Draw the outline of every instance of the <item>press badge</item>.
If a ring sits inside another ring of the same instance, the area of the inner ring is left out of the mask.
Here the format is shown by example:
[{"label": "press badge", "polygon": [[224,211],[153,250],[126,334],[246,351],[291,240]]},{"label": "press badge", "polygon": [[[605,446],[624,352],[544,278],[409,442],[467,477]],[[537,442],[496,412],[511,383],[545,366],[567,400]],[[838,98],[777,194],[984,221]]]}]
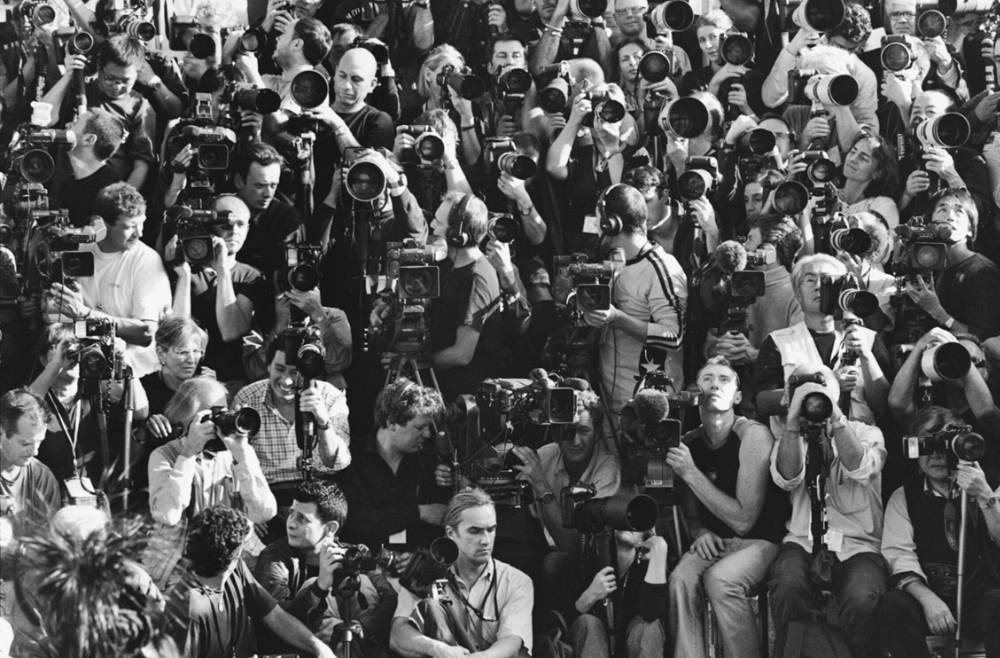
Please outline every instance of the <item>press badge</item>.
[{"label": "press badge", "polygon": [[582,232],[586,234],[599,235],[601,232],[599,219],[598,219],[597,215],[591,214],[586,216],[585,214]]}]

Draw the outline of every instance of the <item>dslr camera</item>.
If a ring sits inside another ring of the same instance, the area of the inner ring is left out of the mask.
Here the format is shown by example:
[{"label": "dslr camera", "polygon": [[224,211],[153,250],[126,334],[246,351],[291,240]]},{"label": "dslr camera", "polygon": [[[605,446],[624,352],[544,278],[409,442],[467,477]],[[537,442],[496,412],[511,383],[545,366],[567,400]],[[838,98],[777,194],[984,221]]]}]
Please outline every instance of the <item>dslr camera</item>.
[{"label": "dslr camera", "polygon": [[109,33],[120,33],[145,42],[152,40],[156,35],[156,26],[147,17],[151,15],[145,0],[111,0],[104,5],[104,11],[101,18]]},{"label": "dslr camera", "polygon": [[120,380],[122,375],[124,355],[116,349],[116,334],[114,322],[111,318],[93,318],[77,321],[74,326],[76,341],[71,350],[79,364],[80,379],[85,383],[92,384],[101,381]]},{"label": "dslr camera", "polygon": [[285,253],[285,260],[283,268],[284,276],[280,279],[287,285],[286,290],[296,290],[300,292],[308,292],[314,289],[319,285],[320,277],[320,271],[319,267],[322,254],[322,249],[319,245],[306,243],[286,244]]},{"label": "dslr camera", "polygon": [[484,150],[484,160],[486,164],[487,174],[496,176],[503,172],[520,180],[527,180],[534,176],[537,170],[537,166],[534,160],[528,156],[517,153],[513,139],[509,137],[500,138],[493,137],[485,139]]},{"label": "dslr camera", "polygon": [[518,67],[510,67],[500,73],[497,77],[496,88],[500,99],[504,107],[504,113],[512,115],[519,111],[523,104],[525,97],[533,82],[532,76],[527,69]]},{"label": "dslr camera", "polygon": [[916,459],[921,456],[943,453],[947,456],[950,468],[954,468],[958,461],[976,462],[982,459],[986,452],[985,440],[983,436],[974,432],[971,426],[960,424],[950,424],[944,428],[935,432],[918,436],[908,436],[903,438],[904,452],[909,459]]},{"label": "dslr camera", "polygon": [[692,201],[706,196],[714,192],[721,180],[718,162],[714,157],[698,156],[689,156],[686,162],[687,169],[678,179],[678,188],[681,197],[687,201]]},{"label": "dslr camera", "polygon": [[414,125],[401,125],[396,128],[397,134],[406,134],[411,136],[415,139],[413,147],[405,150],[401,155],[400,164],[416,164],[429,165],[439,161],[443,158],[445,147],[444,141],[433,126],[416,124]]},{"label": "dslr camera", "polygon": [[850,313],[861,318],[867,317],[879,309],[877,296],[863,289],[859,280],[853,274],[846,274],[836,277],[825,275],[820,277],[820,311],[826,315],[841,316],[845,313]]},{"label": "dslr camera", "polygon": [[845,74],[824,74],[814,69],[791,69],[788,74],[788,103],[794,105],[812,105],[817,103],[829,106],[847,106],[853,103],[857,98],[859,91],[858,83],[852,76]]},{"label": "dslr camera", "polygon": [[[832,415],[834,406],[838,403],[824,391],[808,393],[802,400],[799,415],[801,421],[807,425],[816,426],[825,423]],[[822,372],[804,375],[790,375],[787,383],[789,402],[793,396],[795,391],[801,385],[811,383],[826,387],[826,379]]]}]

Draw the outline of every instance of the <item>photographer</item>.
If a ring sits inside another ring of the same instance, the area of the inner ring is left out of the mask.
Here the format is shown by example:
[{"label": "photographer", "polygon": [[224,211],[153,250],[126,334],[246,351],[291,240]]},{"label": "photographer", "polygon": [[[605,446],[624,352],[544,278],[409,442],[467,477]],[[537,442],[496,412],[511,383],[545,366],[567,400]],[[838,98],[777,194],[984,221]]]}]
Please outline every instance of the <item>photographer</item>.
[{"label": "photographer", "polygon": [[713,357],[699,371],[695,380],[704,399],[698,407],[702,426],[686,435],[677,447],[670,447],[666,461],[686,486],[679,491],[693,541],[691,547],[670,574],[670,636],[674,642],[674,657],[705,655],[701,600],[708,598],[718,620],[719,632],[726,650],[750,658],[759,655],[758,632],[750,602],[750,591],[763,581],[778,549],[789,510],[787,496],[774,486],[769,475],[769,460],[774,441],[766,426],[735,415],[734,408],[741,400],[739,376],[724,357]]},{"label": "photographer", "polygon": [[[838,329],[833,310],[822,308],[821,299],[824,279],[836,279],[848,273],[843,263],[824,253],[801,258],[795,265],[791,275],[792,285],[804,316],[803,321],[787,328],[774,331],[764,340],[755,363],[755,388],[758,392],[757,407],[769,405],[761,397],[776,389],[784,388],[786,380],[796,365],[808,364],[814,367],[837,368],[837,381],[842,392],[850,394],[850,419],[872,423],[886,411],[889,383],[884,373],[889,369],[889,356],[882,339],[871,330],[854,323],[845,329]],[[846,349],[860,353],[858,365],[837,365]],[[776,436],[781,432],[780,420],[772,416],[771,429]]]},{"label": "photographer", "polygon": [[448,570],[446,592],[448,599],[462,605],[445,605],[434,599],[418,600],[409,590],[401,588],[390,635],[390,648],[408,658],[432,657],[437,658],[459,657],[476,651],[498,658],[514,658],[523,652],[531,653],[533,582],[522,572],[492,557],[497,524],[493,501],[482,489],[467,488],[454,495],[444,516],[447,537],[457,545],[458,558]]},{"label": "photographer", "polygon": [[445,110],[459,130],[461,162],[470,167],[479,161],[481,153],[481,145],[477,132],[475,111],[472,101],[465,98],[446,81],[441,77],[447,67],[458,73],[465,71],[465,58],[451,45],[443,43],[430,51],[421,63],[416,78],[416,98],[414,102],[420,105],[403,112],[403,121],[410,124],[410,118],[421,112],[437,110]]},{"label": "photographer", "polygon": [[[413,120],[417,127],[430,127],[417,136],[412,130],[398,129],[393,148],[393,161],[401,166],[406,177],[407,188],[415,192],[414,196],[425,215],[433,214],[443,194],[448,191],[467,193],[472,191],[458,158],[457,149],[460,140],[458,130],[444,109],[425,110]],[[425,158],[425,153],[417,152],[417,140],[422,136],[421,147],[431,150],[423,140],[429,140],[434,144],[434,137],[440,138],[442,144],[441,157],[437,159]]]},{"label": "photographer", "polygon": [[[814,69],[821,73],[843,73],[851,75],[858,81],[859,91],[856,99],[849,107],[856,123],[877,129],[879,124],[876,114],[877,102],[877,81],[872,71],[854,53],[867,42],[872,29],[871,20],[868,10],[860,4],[848,1],[845,5],[845,18],[838,28],[821,36],[809,28],[800,28],[791,41],[782,49],[761,88],[762,99],[768,107],[776,108],[788,100],[788,72],[794,68]],[[801,140],[809,141],[810,136],[830,136],[832,129],[823,117],[814,120],[805,130],[797,130]],[[806,48],[820,37],[823,47]],[[837,115],[837,107],[827,107],[831,114]]]},{"label": "photographer", "polygon": [[[918,402],[943,406],[970,424],[977,425],[986,410],[978,401],[992,397],[986,382],[989,377],[988,363],[983,350],[976,338],[968,334],[954,334],[936,326],[925,334],[912,346],[894,379],[889,395],[889,407],[894,418],[904,426],[911,422],[918,411]],[[940,382],[931,384],[922,381],[929,376],[923,365],[925,352],[947,343],[956,343],[962,346],[970,359],[970,367],[956,379],[935,377]],[[924,388],[928,385],[932,386],[929,391],[923,391],[918,400],[918,386]]]},{"label": "photographer", "polygon": [[59,484],[49,468],[35,457],[44,438],[49,415],[42,399],[27,389],[22,388],[6,392],[0,399],[0,481],[0,492],[3,498],[3,515],[13,517],[16,534],[44,526],[62,504]]},{"label": "photographer", "polygon": [[226,408],[226,392],[224,387],[213,379],[197,376],[181,384],[165,410],[165,418],[175,430],[175,438],[153,451],[148,464],[150,511],[155,521],[172,526],[210,506],[223,505],[244,511],[252,523],[264,524],[276,514],[276,501],[267,484],[255,451],[249,444],[247,433],[240,427],[230,434],[213,419],[214,407]]},{"label": "photographer", "polygon": [[[627,655],[642,658],[659,658],[663,656],[666,636],[662,619],[667,605],[666,580],[668,545],[665,538],[636,531],[615,531],[616,566],[607,566],[596,573],[588,587],[579,595],[574,604],[578,616],[568,629],[575,656],[594,658],[609,658],[613,655]],[[622,623],[612,645],[607,627],[596,608],[618,595],[621,607],[615,610],[616,617]]]},{"label": "photographer", "polygon": [[347,422],[348,409],[345,394],[326,381],[312,380],[309,387],[300,391],[302,380],[296,365],[287,365],[288,357],[284,351],[300,343],[298,330],[286,329],[279,332],[267,348],[268,373],[266,378],[248,385],[237,393],[231,405],[235,408],[251,407],[261,416],[261,429],[250,442],[259,456],[262,468],[268,482],[278,499],[279,506],[288,506],[292,489],[304,478],[297,461],[303,449],[296,443],[296,417],[298,413],[313,415],[316,432],[316,443],[312,463],[305,466],[316,471],[317,475],[327,477],[349,465],[351,460],[349,447],[350,437]]},{"label": "photographer", "polygon": [[[571,12],[572,0],[556,0],[542,3],[537,6],[537,13],[544,26],[541,36],[530,57],[530,67],[533,74],[539,75],[541,71],[555,62],[567,60],[572,57],[587,58],[600,66],[604,72],[610,72],[613,67],[612,48],[608,33],[603,24],[603,18],[592,19]],[[571,30],[573,37],[583,38],[583,42],[577,52],[573,52],[575,44],[568,34]],[[581,76],[571,70],[571,75],[578,84]],[[605,81],[602,74],[600,78],[591,82],[598,83]],[[636,12],[637,7],[630,7],[631,12]]]},{"label": "photographer", "polygon": [[[789,397],[787,422],[771,454],[771,474],[776,484],[791,495],[792,514],[784,542],[771,568],[769,579],[769,606],[775,622],[778,648],[784,646],[791,622],[808,619],[809,611],[816,609],[817,581],[833,591],[839,612],[839,627],[844,631],[853,656],[874,655],[877,638],[874,614],[878,596],[885,591],[886,564],[879,551],[882,528],[881,472],[886,456],[882,432],[877,427],[848,419],[836,404],[841,392],[834,374],[828,367],[802,364],[789,373],[799,378],[820,375],[823,385],[808,380],[785,393]],[[817,537],[811,527],[814,512],[811,497],[812,482],[806,482],[806,470],[815,470],[824,480],[825,535]],[[810,393],[825,397],[823,406],[830,408],[830,416],[817,427],[805,421],[812,405],[804,409],[804,401]],[[808,464],[806,439],[819,442],[826,463]],[[811,553],[818,542],[822,545],[819,553]]]},{"label": "photographer", "polygon": [[235,259],[245,242],[249,227],[250,210],[238,196],[218,196],[211,201],[209,209],[219,216],[229,215],[216,225],[205,227],[204,234],[193,239],[211,244],[211,265],[193,268],[185,255],[185,239],[177,240],[178,235],[165,248],[166,261],[181,260],[173,266],[177,276],[173,305],[174,315],[196,320],[207,331],[208,339],[205,349],[205,365],[213,370],[220,381],[246,384],[247,376],[242,363],[241,339],[249,334],[255,323],[255,310],[265,306],[267,283],[258,270]]},{"label": "photographer", "polygon": [[248,230],[242,246],[236,254],[237,261],[257,268],[268,282],[285,263],[285,243],[294,242],[303,220],[297,210],[276,195],[285,161],[273,147],[267,144],[254,144],[245,152],[237,157],[232,172],[234,186],[238,196],[249,208],[251,213]]},{"label": "photographer", "polygon": [[47,304],[50,311],[73,320],[109,318],[114,322],[116,334],[128,344],[126,355],[137,379],[156,369],[156,357],[152,342],[158,322],[171,306],[169,283],[159,255],[140,241],[146,212],[146,202],[136,189],[126,183],[116,183],[101,190],[94,202],[93,210],[106,226],[106,236],[98,242],[81,244],[79,250],[93,254],[95,265],[94,276],[79,278],[77,290],[67,285],[53,282],[47,295]]},{"label": "photographer", "polygon": [[302,622],[324,643],[334,647],[338,639],[336,626],[342,622],[359,621],[363,630],[362,638],[357,638],[351,648],[377,657],[384,649],[392,614],[397,602],[396,592],[380,570],[355,574],[344,571],[344,558],[347,548],[338,541],[338,532],[347,520],[349,507],[343,492],[335,485],[312,481],[302,483],[296,488],[286,524],[287,536],[267,546],[258,558],[253,572],[263,588],[275,598],[280,606]]},{"label": "photographer", "polygon": [[441,418],[444,408],[440,394],[434,389],[401,378],[387,384],[379,393],[374,406],[374,435],[372,440],[358,450],[351,465],[336,478],[353,512],[341,525],[341,536],[346,541],[374,546],[390,544],[404,546],[408,550],[429,545],[431,540],[440,535],[452,476],[446,465],[441,465],[433,449],[435,422]]},{"label": "photographer", "polygon": [[634,392],[635,384],[645,371],[654,365],[665,372],[678,390],[683,386],[682,354],[681,349],[685,331],[684,321],[687,296],[687,278],[675,258],[647,240],[647,205],[639,190],[620,183],[605,191],[598,205],[599,220],[602,226],[612,226],[612,220],[617,220],[621,230],[607,235],[606,244],[611,249],[624,250],[625,265],[613,280],[610,308],[585,312],[584,318],[588,325],[603,329],[605,333],[600,343],[600,365],[603,395],[612,412],[618,412]]},{"label": "photographer", "polygon": [[120,120],[108,111],[95,107],[82,114],[66,129],[76,136],[75,145],[67,152],[60,150],[56,162],[56,172],[49,188],[51,207],[67,208],[70,222],[75,227],[85,227],[93,213],[93,204],[101,189],[121,180],[107,163],[125,137],[124,128]]},{"label": "photographer", "polygon": [[899,223],[899,211],[895,202],[899,191],[898,166],[895,150],[887,141],[876,134],[860,131],[845,154],[842,169],[844,183],[838,190],[838,196],[841,202],[841,211],[848,216],[868,211],[882,218],[891,233]]},{"label": "photographer", "polygon": [[867,327],[879,331],[893,324],[895,313],[892,301],[897,292],[897,278],[884,271],[882,264],[889,262],[893,246],[893,235],[886,223],[885,219],[873,212],[862,211],[848,215],[845,221],[850,229],[862,229],[870,240],[871,246],[862,253],[856,254],[841,250],[836,250],[836,257],[844,263],[849,272],[857,276],[862,285],[878,299],[879,311],[863,319]]},{"label": "photographer", "polygon": [[496,312],[501,294],[500,283],[496,271],[479,247],[488,235],[489,221],[487,208],[482,201],[471,195],[447,194],[436,212],[432,227],[435,238],[444,240],[448,247],[448,259],[441,276],[441,295],[431,302],[428,312],[431,361],[437,373],[442,397],[449,400],[472,389],[485,378],[504,374],[504,363],[508,363],[499,316]]},{"label": "photographer", "polygon": [[316,70],[329,52],[331,45],[331,36],[328,28],[314,17],[288,20],[275,43],[274,61],[280,69],[280,75],[270,74],[261,75],[258,69],[257,58],[253,53],[239,52],[233,57],[233,62],[247,77],[248,81],[256,87],[272,89],[281,96],[284,107],[294,111],[298,109],[291,95],[291,87],[293,79],[299,72]]},{"label": "photographer", "polygon": [[229,508],[217,506],[207,508],[196,515],[191,521],[184,552],[190,563],[190,571],[184,575],[183,581],[170,589],[165,595],[171,636],[183,650],[183,655],[192,658],[207,658],[226,655],[248,656],[257,653],[256,624],[262,623],[283,641],[319,658],[334,658],[334,653],[328,646],[311,634],[304,625],[280,606],[256,580],[241,557],[245,540],[253,530],[251,524],[241,513]]},{"label": "photographer", "polygon": [[82,55],[67,54],[64,73],[41,100],[58,109],[49,125],[64,125],[72,119],[77,107],[77,94],[85,92],[88,107],[100,107],[122,120],[127,138],[117,149],[108,162],[117,177],[137,189],[142,189],[156,161],[154,147],[156,115],[150,104],[134,88],[140,69],[145,62],[145,49],[141,42],[124,34],[118,34],[96,47],[95,57],[98,74],[95,80],[86,84],[85,90],[75,90],[75,74],[84,68],[88,59]]},{"label": "photographer", "polygon": [[[889,564],[893,587],[881,597],[876,613],[883,649],[895,656],[930,657],[924,636],[954,634],[956,625],[958,542],[959,523],[948,519],[956,517],[960,496],[970,496],[968,530],[963,578],[961,634],[985,639],[986,656],[994,656],[1000,651],[1000,582],[996,573],[1000,560],[1000,508],[997,504],[995,473],[986,474],[977,462],[959,461],[947,447],[918,457],[918,468],[892,495],[886,507],[882,544],[882,552]],[[932,406],[920,411],[910,424],[910,434],[922,439],[952,425],[961,425],[960,419],[946,408]]]},{"label": "photographer", "polygon": [[1000,271],[994,263],[971,248],[976,239],[979,217],[977,206],[970,192],[964,189],[949,189],[936,200],[929,222],[937,229],[951,231],[947,239],[946,268],[935,278],[928,280],[921,276],[908,281],[905,290],[908,298],[941,326],[954,333],[970,333],[982,340],[1000,333],[1000,306],[990,303],[994,292],[1000,285]]}]

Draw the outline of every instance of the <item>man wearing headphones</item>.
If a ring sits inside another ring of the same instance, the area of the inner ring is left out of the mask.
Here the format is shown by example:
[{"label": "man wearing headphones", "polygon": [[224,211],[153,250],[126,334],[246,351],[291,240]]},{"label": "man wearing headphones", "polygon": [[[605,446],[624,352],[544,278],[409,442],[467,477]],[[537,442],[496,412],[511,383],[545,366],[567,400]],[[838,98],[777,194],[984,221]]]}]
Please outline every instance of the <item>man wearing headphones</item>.
[{"label": "man wearing headphones", "polygon": [[609,309],[586,311],[584,317],[588,325],[604,329],[600,341],[600,366],[604,397],[616,414],[633,395],[637,384],[647,370],[664,370],[679,391],[683,386],[683,355],[681,347],[684,336],[684,310],[687,298],[687,278],[678,261],[661,247],[647,240],[647,207],[644,197],[636,188],[623,184],[616,184],[607,189],[597,202],[603,244],[613,252],[624,254],[624,264],[614,277]]},{"label": "man wearing headphones", "polygon": [[504,376],[504,363],[510,363],[509,355],[504,356],[503,333],[497,312],[501,298],[501,288],[496,271],[480,248],[488,234],[489,215],[485,202],[470,194],[447,193],[432,220],[432,242],[442,240],[447,244],[448,260],[442,263],[440,296],[432,301],[428,311],[431,363],[437,374],[440,391],[445,402],[473,390],[484,378]]}]

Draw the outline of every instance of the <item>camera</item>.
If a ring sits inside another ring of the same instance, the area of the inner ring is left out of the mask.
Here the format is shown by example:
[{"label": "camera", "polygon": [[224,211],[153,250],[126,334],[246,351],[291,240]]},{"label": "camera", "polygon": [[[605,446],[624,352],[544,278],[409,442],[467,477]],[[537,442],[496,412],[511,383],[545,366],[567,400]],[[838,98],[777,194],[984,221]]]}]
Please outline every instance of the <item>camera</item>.
[{"label": "camera", "polygon": [[111,0],[103,5],[103,10],[99,15],[109,33],[119,33],[126,34],[132,38],[147,42],[153,39],[156,35],[156,26],[146,18],[151,14],[147,7],[145,0]]},{"label": "camera", "polygon": [[695,16],[692,6],[685,0],[668,0],[652,7],[647,15],[647,19],[653,30],[654,34],[659,34],[671,31],[685,31],[694,26]]},{"label": "camera", "polygon": [[538,103],[542,110],[547,113],[561,113],[565,111],[568,103],[569,95],[569,83],[564,75],[562,73],[556,77],[547,85],[538,92]]},{"label": "camera", "polygon": [[487,165],[488,173],[504,173],[521,180],[527,180],[534,176],[537,170],[537,166],[534,160],[528,156],[517,153],[513,139],[506,136],[506,138],[486,138],[484,148],[484,161]]},{"label": "camera", "polygon": [[260,414],[254,409],[247,407],[237,410],[228,410],[221,406],[213,406],[209,418],[221,434],[228,436],[239,434],[255,434],[259,431],[261,424]]},{"label": "camera", "polygon": [[985,454],[986,450],[985,440],[983,436],[972,431],[972,426],[957,424],[951,424],[943,429],[926,435],[904,437],[904,451],[909,459],[916,459],[920,456],[941,453],[947,454],[951,466],[960,461],[975,462],[981,460]]},{"label": "camera", "polygon": [[216,171],[228,171],[230,164],[231,148],[235,141],[235,136],[231,130],[218,126],[202,126],[188,125],[181,128],[181,136],[183,143],[189,144],[196,150],[196,155],[192,162],[193,167],[205,172]]},{"label": "camera", "polygon": [[238,48],[239,52],[252,54],[261,52],[266,46],[269,38],[267,32],[262,28],[258,26],[249,28],[240,35],[238,42]]},{"label": "camera", "polygon": [[368,344],[375,342],[377,351],[383,353],[424,354],[427,334],[426,310],[429,303],[440,295],[440,269],[435,263],[433,255],[416,242],[409,240],[405,242],[386,242],[385,275],[378,278],[388,286],[380,295],[385,304],[379,313],[382,324],[369,326],[366,331],[366,340]]},{"label": "camera", "polygon": [[652,50],[645,53],[640,60],[638,69],[639,76],[648,83],[659,83],[671,75],[671,68],[670,61],[665,53],[656,50]]},{"label": "camera", "polygon": [[836,277],[825,275],[820,277],[820,311],[825,315],[835,315],[848,312],[861,318],[869,316],[879,309],[877,296],[861,288],[861,284],[855,276],[850,274],[846,274]]},{"label": "camera", "polygon": [[69,226],[68,210],[62,209],[54,210],[31,210],[30,215],[31,224],[36,227],[38,239],[31,252],[31,257],[43,282],[65,281],[77,278],[94,276],[95,261],[93,252],[78,251],[79,245],[93,242],[97,239],[93,233],[82,229],[76,229]]},{"label": "camera", "polygon": [[51,180],[55,172],[55,162],[52,153],[53,148],[71,149],[76,144],[75,135],[67,130],[38,128],[28,125],[20,128],[9,149],[8,156],[12,164],[16,164],[16,168],[23,180],[29,183],[45,184]]},{"label": "camera", "polygon": [[406,301],[435,299],[440,296],[440,269],[436,264],[431,253],[421,246],[397,242],[387,242],[386,247],[386,269],[388,280],[396,282],[396,291],[400,299]]},{"label": "camera", "polygon": [[920,362],[922,375],[933,383],[958,380],[967,374],[971,367],[972,363],[971,357],[968,351],[960,342],[945,342],[936,344],[924,350]]},{"label": "camera", "polygon": [[793,217],[798,215],[804,210],[808,203],[809,191],[803,184],[796,181],[784,181],[775,188],[774,197],[774,206],[777,211],[784,216]]},{"label": "camera", "polygon": [[737,33],[727,35],[723,38],[720,49],[723,60],[727,63],[737,66],[752,66],[752,62],[754,55],[754,48],[753,43],[746,35]]},{"label": "camera", "polygon": [[923,148],[933,147],[947,149],[960,147],[966,143],[971,133],[971,128],[968,120],[964,115],[954,112],[950,112],[945,114],[925,119],[918,124],[915,130],[915,136]]},{"label": "camera", "polygon": [[507,213],[491,213],[488,232],[489,236],[501,243],[510,243],[514,241],[520,230],[520,224],[516,218],[511,214]]},{"label": "camera", "polygon": [[941,36],[945,33],[947,26],[947,19],[944,13],[936,9],[931,8],[923,9],[918,15],[916,20],[915,29],[917,35],[924,39],[932,39]]},{"label": "camera", "polygon": [[56,19],[57,15],[54,7],[48,3],[36,0],[22,0],[18,7],[18,12],[26,24],[44,26],[53,23]]},{"label": "camera", "polygon": [[315,326],[293,326],[294,330],[286,335],[283,348],[286,366],[295,367],[307,385],[312,380],[324,377],[326,368],[325,364],[326,350],[319,328]]},{"label": "camera", "polygon": [[522,105],[526,94],[532,85],[532,76],[526,69],[518,67],[511,67],[500,73],[497,79],[497,88],[498,94],[504,105],[506,114],[514,114]]},{"label": "camera", "polygon": [[845,6],[843,0],[803,0],[799,1],[788,2],[787,9],[791,14],[792,22],[800,28],[809,28],[818,32],[828,32],[836,29],[843,22],[845,15]]},{"label": "camera", "polygon": [[599,310],[608,310],[611,306],[611,280],[615,270],[607,263],[573,263],[569,266],[568,271],[573,283],[573,295],[578,311],[585,312]]},{"label": "camera", "polygon": [[436,83],[445,91],[450,88],[458,92],[461,97],[467,100],[473,100],[483,95],[486,90],[485,85],[481,79],[471,73],[469,69],[458,71],[453,65],[448,64],[437,74]]},{"label": "camera", "polygon": [[441,160],[444,154],[445,145],[443,140],[432,125],[401,125],[396,128],[397,134],[406,134],[414,137],[414,145],[402,153],[400,159],[402,163],[415,164],[421,163],[426,164]]},{"label": "camera", "polygon": [[[827,393],[823,391],[810,393],[804,396],[799,413],[800,418],[807,423],[814,424],[823,423],[831,417],[836,401],[831,399]],[[826,387],[826,380],[822,372],[806,375],[790,375],[788,379],[789,400],[791,400],[795,390],[800,386],[807,383],[811,383]]]},{"label": "camera", "polygon": [[323,75],[314,70],[304,70],[294,76],[289,91],[293,101],[303,109],[308,110],[314,109],[325,103],[329,95],[329,83]]},{"label": "camera", "polygon": [[711,125],[714,129],[721,121],[721,116],[716,116],[716,112],[710,111],[708,105],[699,96],[702,92],[695,92],[695,94],[679,98],[662,107],[657,121],[665,133],[688,139],[698,137],[707,131]]},{"label": "camera", "polygon": [[913,52],[905,35],[890,35],[882,38],[881,45],[880,59],[884,69],[893,72],[900,72],[911,68],[914,64],[916,60]]},{"label": "camera", "polygon": [[551,379],[545,383],[546,388],[541,388],[531,380],[521,379],[489,379],[482,382],[476,392],[476,402],[480,410],[480,418],[494,418],[494,425],[503,426],[509,422],[516,426],[527,424],[542,425],[569,425],[575,422],[577,409],[575,389],[569,387],[551,386]]},{"label": "camera", "polygon": [[895,227],[899,248],[894,261],[894,266],[897,277],[897,286],[900,291],[905,287],[907,281],[921,275],[944,270],[947,266],[947,249],[950,242],[951,231],[950,227],[923,223],[922,220],[913,219],[908,223]]},{"label": "camera", "polygon": [[300,292],[309,292],[318,286],[320,278],[319,266],[322,255],[322,249],[319,245],[304,243],[286,245],[285,251],[284,274],[283,278],[289,287]]},{"label": "camera", "polygon": [[570,16],[583,16],[593,19],[601,17],[607,8],[607,0],[570,0]]},{"label": "camera", "polygon": [[227,103],[232,110],[242,110],[264,114],[269,114],[277,111],[281,104],[281,97],[274,90],[263,88],[257,88],[251,85],[243,83],[229,83],[226,87],[223,94],[223,103]]},{"label": "camera", "polygon": [[678,188],[680,196],[687,201],[692,201],[706,196],[715,190],[721,179],[717,160],[713,157],[697,156],[690,156],[686,162],[686,171],[678,177]]},{"label": "camera", "polygon": [[793,69],[788,72],[788,103],[794,105],[810,105],[814,103],[837,106],[847,106],[855,101],[859,92],[858,83],[853,77],[845,74],[822,74],[814,69]]},{"label": "camera", "polygon": [[825,226],[829,234],[829,244],[834,251],[842,251],[857,256],[862,256],[870,251],[873,243],[870,235],[863,229],[850,226],[845,218],[841,216],[829,222]]},{"label": "camera", "polygon": [[176,219],[176,232],[180,249],[178,251],[178,260],[182,259],[195,268],[201,268],[211,265],[214,256],[213,237],[218,235],[221,229],[232,227],[229,211],[219,211],[204,209],[196,209],[180,204],[170,209],[169,214]]},{"label": "camera", "polygon": [[138,12],[131,12],[121,15],[115,25],[113,31],[125,34],[133,38],[146,42],[151,41],[156,35],[156,30],[155,26],[152,22],[145,20],[143,14]]},{"label": "camera", "polygon": [[[433,596],[442,592],[447,584],[446,578],[448,569],[452,566],[459,556],[459,550],[454,541],[446,537],[438,537],[431,542],[429,549],[421,548],[414,552],[406,569],[400,573],[400,584],[410,591],[419,596]],[[435,588],[435,583],[444,583],[440,586]]]},{"label": "camera", "polygon": [[579,529],[581,533],[596,533],[609,529],[627,531],[646,531],[651,529],[655,524],[658,513],[658,506],[652,497],[645,495],[617,494],[609,497],[597,498],[592,497],[576,504],[569,519],[564,519],[564,526]]},{"label": "camera", "polygon": [[597,89],[584,92],[584,96],[592,101],[593,105],[592,111],[585,116],[582,125],[591,128],[595,117],[599,117],[604,123],[617,123],[623,120],[626,114],[626,109],[624,104],[609,95],[609,91],[607,87]]},{"label": "camera", "polygon": [[77,321],[74,326],[78,347],[75,351],[81,380],[88,383],[122,379],[123,355],[115,348],[116,335],[114,321],[109,318],[92,318]]},{"label": "camera", "polygon": [[347,149],[344,154],[344,161],[346,165],[346,171],[343,180],[345,189],[350,197],[363,204],[374,204],[383,200],[387,187],[386,175],[381,166],[381,160],[372,149],[359,147]]},{"label": "camera", "polygon": [[77,28],[71,28],[67,29],[57,29],[54,34],[57,44],[61,45],[68,53],[74,54],[85,55],[91,52],[95,44],[93,35]]}]

